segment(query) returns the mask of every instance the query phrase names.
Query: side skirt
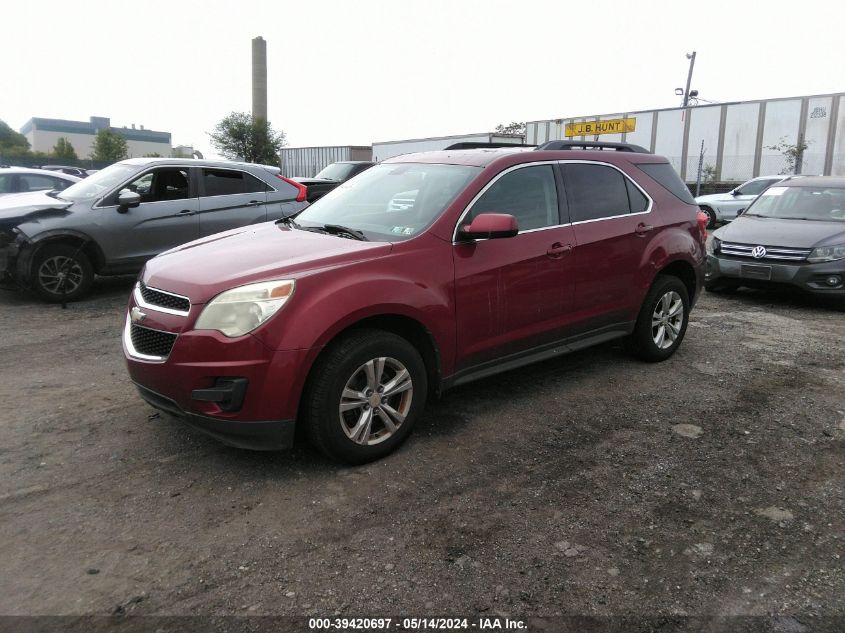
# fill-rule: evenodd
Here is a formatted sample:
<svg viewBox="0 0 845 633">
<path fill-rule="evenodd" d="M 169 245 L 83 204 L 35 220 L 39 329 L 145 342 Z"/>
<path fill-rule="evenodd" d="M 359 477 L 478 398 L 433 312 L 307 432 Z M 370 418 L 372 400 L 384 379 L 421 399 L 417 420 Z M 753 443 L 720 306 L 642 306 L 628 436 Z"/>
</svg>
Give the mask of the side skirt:
<svg viewBox="0 0 845 633">
<path fill-rule="evenodd" d="M 442 391 L 467 383 L 524 366 L 570 353 L 582 349 L 627 336 L 631 334 L 635 326 L 634 321 L 613 324 L 602 328 L 526 350 L 464 369 L 444 379 L 441 384 Z"/>
</svg>

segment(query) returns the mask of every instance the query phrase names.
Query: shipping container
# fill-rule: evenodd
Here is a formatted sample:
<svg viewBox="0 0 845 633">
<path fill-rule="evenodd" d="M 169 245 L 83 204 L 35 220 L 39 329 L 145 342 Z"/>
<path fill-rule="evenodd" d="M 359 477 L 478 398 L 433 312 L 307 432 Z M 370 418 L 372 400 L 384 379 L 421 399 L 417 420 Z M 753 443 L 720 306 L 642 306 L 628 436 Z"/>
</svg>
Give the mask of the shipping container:
<svg viewBox="0 0 845 633">
<path fill-rule="evenodd" d="M 524 144 L 525 138 L 521 135 L 505 135 L 490 132 L 484 133 L 414 139 L 380 142 L 374 142 L 372 146 L 374 161 L 379 162 L 392 157 L 414 152 L 433 151 L 441 150 L 453 144 L 464 142 L 501 143 L 520 145 Z"/>
<path fill-rule="evenodd" d="M 690 106 L 686 109 L 676 108 L 565 118 L 528 122 L 526 128 L 526 143 L 541 144 L 550 140 L 600 140 L 634 143 L 666 157 L 687 182 L 697 181 L 699 164 L 716 182 L 743 181 L 757 176 L 793 173 L 845 176 L 845 93 L 830 94 Z M 594 122 L 633 117 L 636 121 L 634 131 L 596 136 L 566 137 L 566 125 L 586 121 Z M 780 144 L 796 146 L 807 145 L 795 167 L 791 168 L 783 151 L 774 147 Z"/>
<path fill-rule="evenodd" d="M 329 164 L 341 161 L 372 161 L 372 148 L 368 146 L 325 146 L 321 147 L 311 147 L 281 148 L 280 157 L 281 174 L 287 177 L 312 177 Z"/>
</svg>

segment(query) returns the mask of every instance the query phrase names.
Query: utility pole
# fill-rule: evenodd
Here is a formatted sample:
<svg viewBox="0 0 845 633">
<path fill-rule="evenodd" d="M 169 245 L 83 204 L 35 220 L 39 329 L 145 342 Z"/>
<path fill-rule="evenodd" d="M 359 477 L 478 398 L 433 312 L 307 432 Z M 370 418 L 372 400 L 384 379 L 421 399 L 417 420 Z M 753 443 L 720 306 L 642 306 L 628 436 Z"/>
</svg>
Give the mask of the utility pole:
<svg viewBox="0 0 845 633">
<path fill-rule="evenodd" d="M 690 97 L 690 92 L 691 80 L 696 56 L 696 52 L 694 50 L 691 54 L 687 52 L 686 56 L 690 61 L 688 76 L 684 93 L 683 107 L 686 108 Z"/>
</svg>

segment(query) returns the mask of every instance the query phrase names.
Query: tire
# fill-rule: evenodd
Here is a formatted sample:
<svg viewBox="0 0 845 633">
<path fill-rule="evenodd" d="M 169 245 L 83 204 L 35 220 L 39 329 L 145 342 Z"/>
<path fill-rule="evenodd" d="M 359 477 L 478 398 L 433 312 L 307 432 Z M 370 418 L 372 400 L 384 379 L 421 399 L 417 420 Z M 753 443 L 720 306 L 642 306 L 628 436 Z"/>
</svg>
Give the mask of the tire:
<svg viewBox="0 0 845 633">
<path fill-rule="evenodd" d="M 427 394 L 427 374 L 425 365 L 418 351 L 406 340 L 394 334 L 380 330 L 368 329 L 353 331 L 328 347 L 315 364 L 308 381 L 301 410 L 309 439 L 314 446 L 329 458 L 352 464 L 362 464 L 384 457 L 396 449 L 408 436 L 424 408 Z M 397 389 L 388 397 L 381 396 L 377 389 Z"/>
<path fill-rule="evenodd" d="M 676 277 L 665 275 L 658 275 L 642 305 L 634 331 L 628 340 L 628 350 L 639 358 L 649 362 L 657 362 L 665 360 L 674 354 L 684 337 L 688 325 L 690 305 L 686 286 Z M 682 312 L 676 314 L 679 305 Z"/>
<path fill-rule="evenodd" d="M 718 222 L 717 217 L 715 212 L 712 208 L 705 206 L 701 206 L 700 210 L 707 215 L 708 221 L 706 227 L 709 231 L 716 227 Z"/>
<path fill-rule="evenodd" d="M 88 257 L 76 246 L 65 244 L 46 245 L 37 252 L 33 262 L 30 283 L 33 290 L 44 300 L 53 303 L 75 301 L 86 295 L 94 280 L 94 270 Z"/>
</svg>

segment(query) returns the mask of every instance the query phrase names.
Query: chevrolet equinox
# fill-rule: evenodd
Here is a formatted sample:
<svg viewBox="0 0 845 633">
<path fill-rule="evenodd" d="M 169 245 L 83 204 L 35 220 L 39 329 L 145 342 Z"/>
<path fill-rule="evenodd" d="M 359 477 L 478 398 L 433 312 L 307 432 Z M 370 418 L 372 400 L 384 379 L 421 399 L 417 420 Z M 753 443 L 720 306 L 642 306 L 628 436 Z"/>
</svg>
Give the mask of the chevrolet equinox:
<svg viewBox="0 0 845 633">
<path fill-rule="evenodd" d="M 352 463 L 364 463 L 390 453 L 405 440 L 422 413 L 427 397 L 459 384 L 616 338 L 624 338 L 630 351 L 647 362 L 668 359 L 680 345 L 703 280 L 705 228 L 692 197 L 667 160 L 630 145 L 557 141 L 532 149 L 474 149 L 411 154 L 392 158 L 350 179 L 293 218 L 238 228 L 179 246 L 148 261 L 130 298 L 122 342 L 131 377 L 143 399 L 232 446 L 274 450 L 291 445 L 298 424 L 316 447 L 331 458 Z"/>
</svg>

